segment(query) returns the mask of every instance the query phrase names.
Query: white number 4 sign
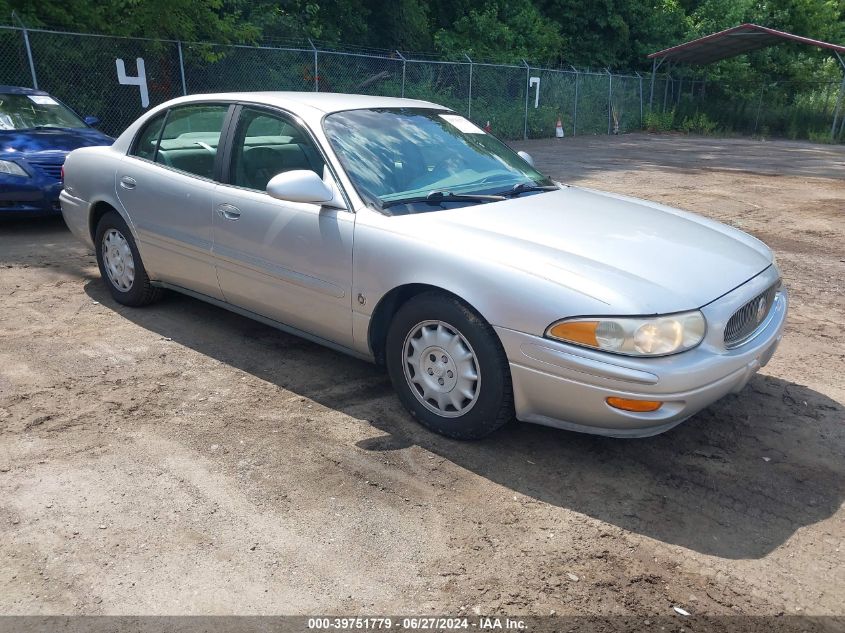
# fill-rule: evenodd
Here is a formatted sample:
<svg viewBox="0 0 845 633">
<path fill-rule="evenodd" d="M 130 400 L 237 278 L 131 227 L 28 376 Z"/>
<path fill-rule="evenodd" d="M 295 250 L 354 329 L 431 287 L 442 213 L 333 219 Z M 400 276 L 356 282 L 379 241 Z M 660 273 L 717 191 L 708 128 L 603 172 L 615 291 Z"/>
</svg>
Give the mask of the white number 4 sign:
<svg viewBox="0 0 845 633">
<path fill-rule="evenodd" d="M 139 87 L 142 108 L 146 109 L 149 105 L 149 98 L 145 68 L 144 58 L 136 58 L 137 76 L 127 76 L 123 59 L 117 58 L 116 63 L 118 82 L 123 85 L 134 85 Z"/>
</svg>

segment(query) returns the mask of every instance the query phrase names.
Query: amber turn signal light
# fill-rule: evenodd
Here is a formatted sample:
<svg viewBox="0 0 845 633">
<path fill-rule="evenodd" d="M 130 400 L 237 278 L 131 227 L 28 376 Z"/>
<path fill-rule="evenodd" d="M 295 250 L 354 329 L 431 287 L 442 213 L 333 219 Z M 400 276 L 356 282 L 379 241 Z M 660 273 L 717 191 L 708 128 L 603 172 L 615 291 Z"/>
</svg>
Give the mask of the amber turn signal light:
<svg viewBox="0 0 845 633">
<path fill-rule="evenodd" d="M 549 330 L 549 335 L 555 338 L 592 347 L 599 347 L 596 337 L 596 332 L 598 325 L 598 321 L 571 321 L 559 323 Z"/>
<path fill-rule="evenodd" d="M 627 411 L 636 412 L 651 412 L 656 411 L 661 408 L 663 402 L 659 401 L 654 401 L 630 399 L 615 397 L 610 397 L 605 400 L 609 405 L 615 408 Z"/>
</svg>

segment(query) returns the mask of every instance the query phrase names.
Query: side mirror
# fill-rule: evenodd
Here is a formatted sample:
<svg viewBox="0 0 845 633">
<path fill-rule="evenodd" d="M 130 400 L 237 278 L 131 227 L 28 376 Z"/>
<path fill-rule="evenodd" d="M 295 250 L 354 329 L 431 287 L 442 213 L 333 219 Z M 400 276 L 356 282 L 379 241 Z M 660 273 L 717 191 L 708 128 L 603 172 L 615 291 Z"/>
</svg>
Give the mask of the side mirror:
<svg viewBox="0 0 845 633">
<path fill-rule="evenodd" d="M 89 115 L 84 117 L 84 122 L 89 126 L 94 127 L 99 126 L 100 120 L 97 116 Z"/>
<path fill-rule="evenodd" d="M 516 153 L 526 162 L 532 167 L 536 166 L 535 165 L 533 157 L 531 155 L 524 151 L 520 151 Z"/>
<path fill-rule="evenodd" d="M 278 174 L 269 181 L 266 188 L 267 193 L 272 197 L 280 200 L 303 203 L 322 204 L 330 203 L 334 198 L 334 191 L 314 172 L 310 170 L 293 170 Z"/>
</svg>

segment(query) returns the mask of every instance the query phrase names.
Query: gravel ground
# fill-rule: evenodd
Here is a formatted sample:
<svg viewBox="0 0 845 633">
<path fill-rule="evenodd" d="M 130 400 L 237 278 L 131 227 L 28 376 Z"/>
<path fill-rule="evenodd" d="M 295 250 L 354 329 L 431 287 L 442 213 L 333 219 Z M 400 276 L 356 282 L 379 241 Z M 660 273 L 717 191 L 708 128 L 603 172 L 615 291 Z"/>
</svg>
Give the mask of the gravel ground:
<svg viewBox="0 0 845 633">
<path fill-rule="evenodd" d="M 522 143 L 545 172 L 568 182 L 645 197 L 696 211 L 747 230 L 774 246 L 793 303 L 785 339 L 776 357 L 740 394 L 727 397 L 667 434 L 643 440 L 604 439 L 516 423 L 480 443 L 459 443 L 431 435 L 405 415 L 381 370 L 189 298 L 173 295 L 146 309 L 129 309 L 113 303 L 99 280 L 93 255 L 72 239 L 60 220 L 0 223 L 0 614 L 508 613 L 513 614 L 672 615 L 673 605 L 695 614 L 776 614 L 845 615 L 845 346 L 841 337 L 845 306 L 845 149 L 798 143 L 631 135 Z"/>
</svg>

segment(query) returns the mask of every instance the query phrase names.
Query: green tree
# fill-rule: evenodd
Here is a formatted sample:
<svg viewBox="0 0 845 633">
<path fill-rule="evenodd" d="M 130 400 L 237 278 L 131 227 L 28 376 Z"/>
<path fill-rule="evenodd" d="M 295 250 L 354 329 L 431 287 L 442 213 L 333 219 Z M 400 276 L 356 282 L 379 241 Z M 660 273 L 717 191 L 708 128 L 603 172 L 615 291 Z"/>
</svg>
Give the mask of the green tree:
<svg viewBox="0 0 845 633">
<path fill-rule="evenodd" d="M 125 36 L 136 36 L 166 38 L 178 38 L 183 40 L 228 42 L 235 41 L 253 41 L 261 35 L 255 25 L 242 19 L 240 2 L 228 2 L 221 0 L 108 0 L 93 2 L 86 0 L 5 0 L 6 7 L 0 6 L 0 11 L 7 16 L 13 11 L 30 27 L 42 26 L 59 29 Z"/>
<path fill-rule="evenodd" d="M 468 13 L 455 21 L 451 29 L 441 28 L 434 34 L 434 42 L 439 52 L 451 57 L 459 57 L 466 53 L 475 58 L 512 62 L 521 58 L 544 62 L 557 62 L 563 46 L 563 40 L 559 24 L 544 17 L 533 3 L 527 0 L 504 1 L 487 3 L 484 9 L 470 9 Z"/>
</svg>

